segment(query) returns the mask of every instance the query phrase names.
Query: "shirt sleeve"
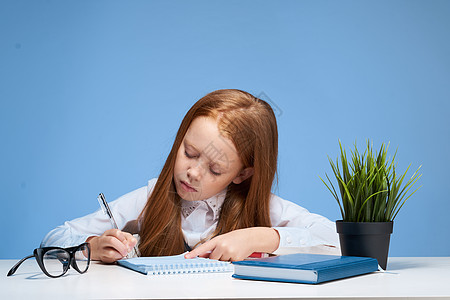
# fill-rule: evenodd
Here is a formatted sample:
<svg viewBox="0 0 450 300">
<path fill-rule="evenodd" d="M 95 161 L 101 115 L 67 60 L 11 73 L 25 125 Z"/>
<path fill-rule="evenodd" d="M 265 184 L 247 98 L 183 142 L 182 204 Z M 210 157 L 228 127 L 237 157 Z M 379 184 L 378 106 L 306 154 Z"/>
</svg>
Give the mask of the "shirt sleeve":
<svg viewBox="0 0 450 300">
<path fill-rule="evenodd" d="M 271 217 L 272 227 L 278 231 L 280 238 L 279 248 L 274 253 L 282 252 L 283 248 L 292 247 L 312 247 L 322 245 L 333 246 L 339 249 L 339 240 L 334 223 L 325 217 L 317 214 L 311 213 L 306 209 L 296 204 L 272 194 L 271 205 Z"/>
<path fill-rule="evenodd" d="M 78 245 L 86 241 L 89 236 L 98 236 L 102 234 L 107 230 L 112 228 L 109 218 L 100 209 L 95 212 L 85 216 L 66 222 L 52 230 L 47 234 L 41 243 L 41 247 L 53 246 L 64 247 L 68 247 Z M 147 201 L 147 197 L 151 192 L 156 182 L 156 179 L 151 179 L 146 187 L 142 187 L 124 195 L 109 203 L 110 208 L 118 226 L 121 229 L 130 221 L 136 220 L 143 209 Z"/>
</svg>

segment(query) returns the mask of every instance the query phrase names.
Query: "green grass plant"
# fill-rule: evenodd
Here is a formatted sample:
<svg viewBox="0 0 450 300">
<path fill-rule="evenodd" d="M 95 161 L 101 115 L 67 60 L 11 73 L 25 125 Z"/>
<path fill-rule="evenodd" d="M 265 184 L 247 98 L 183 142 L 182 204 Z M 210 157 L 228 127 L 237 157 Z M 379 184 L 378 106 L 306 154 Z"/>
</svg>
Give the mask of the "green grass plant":
<svg viewBox="0 0 450 300">
<path fill-rule="evenodd" d="M 366 148 L 364 153 L 360 155 L 355 142 L 355 148 L 351 152 L 350 160 L 347 159 L 347 153 L 339 140 L 340 152 L 335 164 L 329 156 L 328 158 L 339 187 L 339 195 L 327 174 L 325 174 L 329 184 L 320 178 L 326 186 L 338 203 L 341 213 L 343 222 L 386 222 L 393 221 L 405 203 L 420 187 L 408 194 L 410 190 L 423 174 L 419 174 L 420 166 L 408 181 L 402 186 L 406 175 L 411 165 L 409 165 L 405 172 L 399 176 L 397 175 L 395 161 L 397 150 L 391 160 L 387 156 L 387 152 L 389 145 L 382 144 L 378 153 L 372 151 L 372 146 L 368 139 Z"/>
</svg>

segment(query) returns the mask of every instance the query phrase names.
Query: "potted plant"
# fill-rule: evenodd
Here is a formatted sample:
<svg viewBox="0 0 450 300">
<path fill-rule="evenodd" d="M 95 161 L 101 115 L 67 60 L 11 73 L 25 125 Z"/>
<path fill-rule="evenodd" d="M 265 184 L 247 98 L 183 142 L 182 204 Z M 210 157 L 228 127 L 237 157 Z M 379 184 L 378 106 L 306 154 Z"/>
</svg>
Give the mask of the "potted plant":
<svg viewBox="0 0 450 300">
<path fill-rule="evenodd" d="M 396 171 L 395 161 L 396 151 L 392 159 L 387 158 L 388 147 L 383 142 L 378 153 L 374 153 L 368 139 L 366 151 L 360 155 L 355 142 L 355 148 L 351 152 L 351 160 L 347 159 L 346 152 L 339 140 L 340 152 L 335 164 L 329 157 L 330 164 L 336 178 L 339 189 L 339 195 L 327 174 L 328 184 L 321 178 L 323 182 L 339 204 L 342 220 L 336 221 L 336 227 L 339 234 L 342 255 L 373 257 L 377 259 L 381 268 L 386 269 L 390 238 L 393 227 L 393 222 L 399 211 L 405 203 L 419 188 L 408 194 L 410 190 L 422 175 L 418 173 L 420 166 L 408 181 L 402 186 L 410 165 L 400 177 Z M 339 167 L 339 156 L 341 165 Z"/>
</svg>

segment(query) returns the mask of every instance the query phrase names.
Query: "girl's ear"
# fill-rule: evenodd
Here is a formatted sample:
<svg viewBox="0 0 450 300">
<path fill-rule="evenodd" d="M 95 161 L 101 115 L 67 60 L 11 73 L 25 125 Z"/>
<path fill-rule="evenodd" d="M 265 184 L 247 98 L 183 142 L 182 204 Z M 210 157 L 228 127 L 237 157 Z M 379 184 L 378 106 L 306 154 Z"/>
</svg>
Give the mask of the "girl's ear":
<svg viewBox="0 0 450 300">
<path fill-rule="evenodd" d="M 254 174 L 254 169 L 253 167 L 249 167 L 244 169 L 238 174 L 238 176 L 234 178 L 232 182 L 235 184 L 239 184 L 250 177 Z"/>
</svg>

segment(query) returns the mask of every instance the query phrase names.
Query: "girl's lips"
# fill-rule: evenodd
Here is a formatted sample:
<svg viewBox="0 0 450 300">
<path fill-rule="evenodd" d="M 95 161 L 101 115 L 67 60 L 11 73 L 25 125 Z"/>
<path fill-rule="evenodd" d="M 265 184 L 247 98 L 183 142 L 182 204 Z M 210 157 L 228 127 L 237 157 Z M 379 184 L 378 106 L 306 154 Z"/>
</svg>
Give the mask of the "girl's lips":
<svg viewBox="0 0 450 300">
<path fill-rule="evenodd" d="M 187 183 L 183 181 L 182 181 L 180 182 L 183 189 L 187 192 L 196 192 L 198 191 Z"/>
</svg>

